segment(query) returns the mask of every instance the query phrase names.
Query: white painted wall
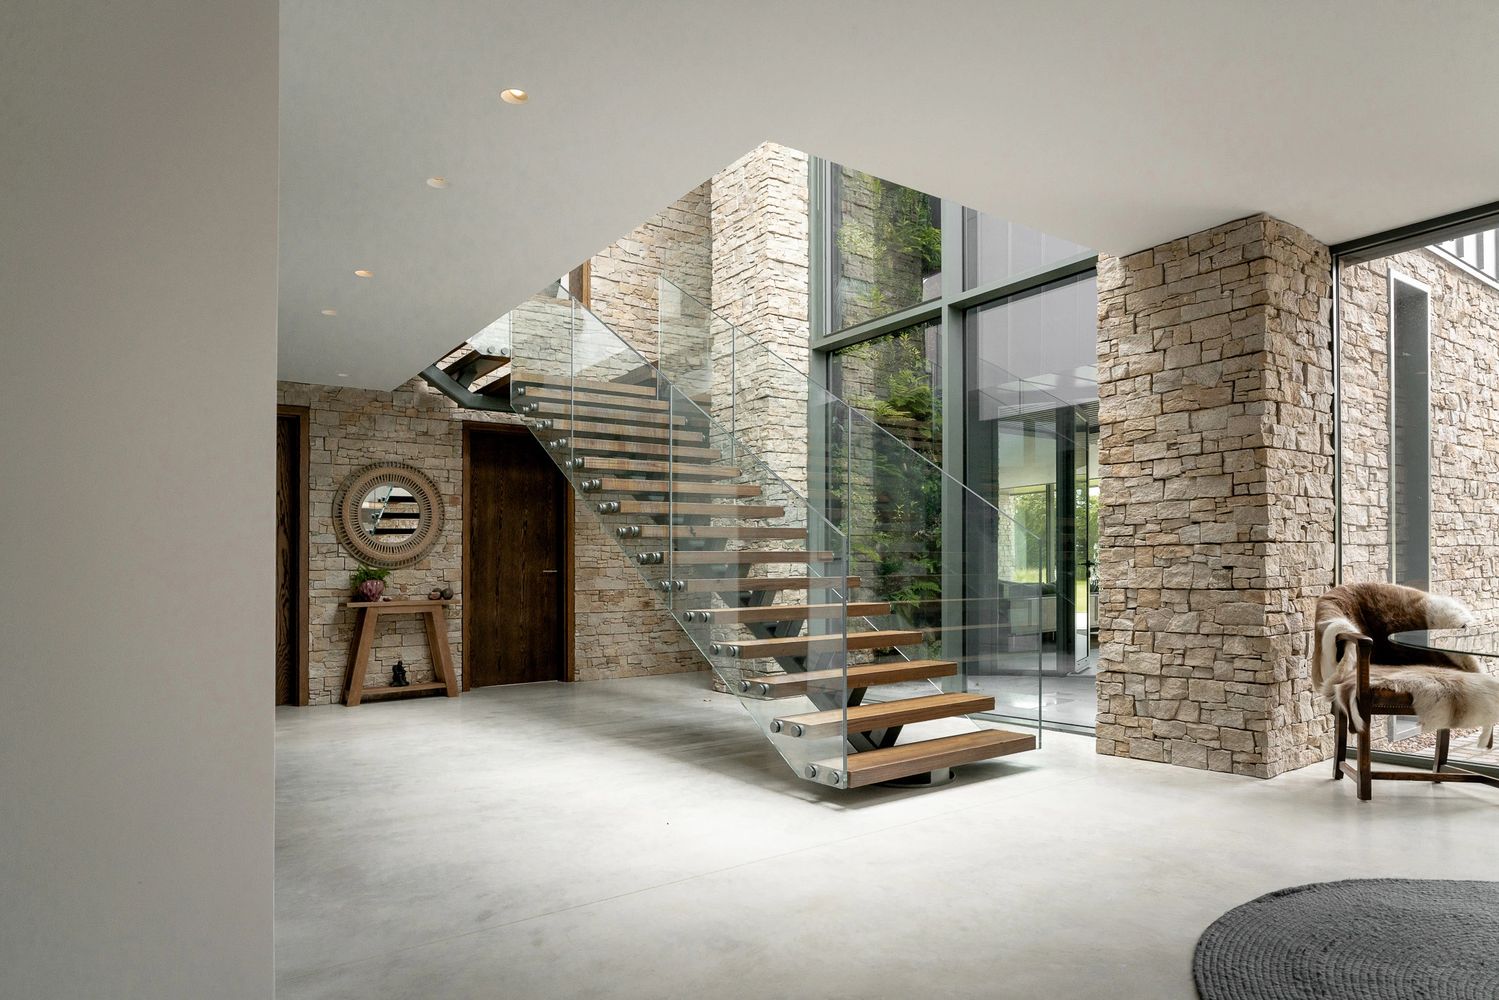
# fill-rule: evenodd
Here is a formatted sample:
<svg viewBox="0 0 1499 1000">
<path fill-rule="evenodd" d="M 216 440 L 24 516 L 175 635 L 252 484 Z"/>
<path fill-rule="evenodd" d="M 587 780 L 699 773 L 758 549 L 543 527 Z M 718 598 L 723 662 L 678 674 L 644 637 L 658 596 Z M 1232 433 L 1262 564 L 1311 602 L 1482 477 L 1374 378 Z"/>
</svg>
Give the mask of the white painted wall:
<svg viewBox="0 0 1499 1000">
<path fill-rule="evenodd" d="M 30 1000 L 265 998 L 272 994 L 274 377 L 276 364 L 277 4 L 274 0 L 144 0 L 126 5 L 52 0 L 7 0 L 0 8 L 0 505 L 0 959 L 0 997 Z"/>
</svg>

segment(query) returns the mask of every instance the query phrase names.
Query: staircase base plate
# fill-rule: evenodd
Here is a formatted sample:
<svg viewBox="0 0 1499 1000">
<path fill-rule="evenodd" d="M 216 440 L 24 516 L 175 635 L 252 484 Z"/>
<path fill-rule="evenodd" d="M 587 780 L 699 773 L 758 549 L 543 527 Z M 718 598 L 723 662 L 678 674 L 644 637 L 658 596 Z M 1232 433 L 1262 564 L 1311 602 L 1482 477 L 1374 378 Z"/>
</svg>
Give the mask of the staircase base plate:
<svg viewBox="0 0 1499 1000">
<path fill-rule="evenodd" d="M 947 784 L 954 780 L 954 770 L 949 767 L 877 783 L 882 786 L 902 788 L 917 787 L 935 787 Z"/>
</svg>

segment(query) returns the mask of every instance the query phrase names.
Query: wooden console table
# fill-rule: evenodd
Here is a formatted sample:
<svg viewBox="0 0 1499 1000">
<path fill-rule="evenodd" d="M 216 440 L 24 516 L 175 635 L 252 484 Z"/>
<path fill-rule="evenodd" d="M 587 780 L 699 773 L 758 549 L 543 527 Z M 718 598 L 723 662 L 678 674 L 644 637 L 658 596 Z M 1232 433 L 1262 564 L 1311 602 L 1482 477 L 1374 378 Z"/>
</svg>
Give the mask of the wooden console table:
<svg viewBox="0 0 1499 1000">
<path fill-rule="evenodd" d="M 445 690 L 447 697 L 457 697 L 459 693 L 451 652 L 447 639 L 447 624 L 443 609 L 454 602 L 450 600 L 413 599 L 376 602 L 348 601 L 346 606 L 358 612 L 352 648 L 345 700 L 347 707 L 357 706 L 365 695 Z M 364 680 L 380 617 L 389 614 L 416 614 L 424 616 L 429 650 L 433 665 L 434 681 L 397 686 L 364 687 Z"/>
</svg>

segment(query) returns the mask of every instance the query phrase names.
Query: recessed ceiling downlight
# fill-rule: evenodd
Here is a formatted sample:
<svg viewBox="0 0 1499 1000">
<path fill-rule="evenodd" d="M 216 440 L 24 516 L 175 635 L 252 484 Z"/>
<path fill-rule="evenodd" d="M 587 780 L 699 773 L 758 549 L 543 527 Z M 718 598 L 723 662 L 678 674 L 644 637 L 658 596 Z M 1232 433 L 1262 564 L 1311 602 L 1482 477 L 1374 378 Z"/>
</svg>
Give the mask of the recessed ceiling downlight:
<svg viewBox="0 0 1499 1000">
<path fill-rule="evenodd" d="M 366 269 L 358 269 L 354 271 L 355 276 L 362 278 L 369 278 L 373 277 L 373 271 Z"/>
<path fill-rule="evenodd" d="M 525 104 L 529 99 L 529 94 L 524 90 L 513 88 L 502 91 L 500 95 L 501 99 L 507 103 L 515 105 Z"/>
<path fill-rule="evenodd" d="M 336 377 L 341 378 L 346 378 L 350 377 L 348 373 L 344 373 L 340 372 L 341 373 L 336 373 Z"/>
<path fill-rule="evenodd" d="M 445 177 L 439 176 L 434 176 L 427 178 L 426 183 L 428 187 L 441 190 L 449 187 L 449 182 Z"/>
<path fill-rule="evenodd" d="M 321 315 L 328 317 L 332 317 L 337 315 L 337 309 L 332 308 L 321 309 Z"/>
</svg>

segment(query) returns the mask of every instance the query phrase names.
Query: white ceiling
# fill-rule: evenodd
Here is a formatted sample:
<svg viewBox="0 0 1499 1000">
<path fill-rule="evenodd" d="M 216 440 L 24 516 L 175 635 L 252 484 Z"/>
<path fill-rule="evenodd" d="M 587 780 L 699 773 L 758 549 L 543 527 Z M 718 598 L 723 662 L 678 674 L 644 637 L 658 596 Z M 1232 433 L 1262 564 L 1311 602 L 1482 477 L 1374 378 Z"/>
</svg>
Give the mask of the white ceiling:
<svg viewBox="0 0 1499 1000">
<path fill-rule="evenodd" d="M 569 4 L 464 0 L 284 0 L 282 18 L 280 374 L 284 379 L 390 388 L 764 139 L 772 139 L 1117 254 L 1263 210 L 1334 242 L 1498 199 L 1499 6 L 1490 2 L 1142 0 L 1110 3 L 1051 0 L 900 3 L 883 0 L 596 0 Z M 521 108 L 497 100 L 506 86 L 532 92 Z M 429 175 L 447 176 L 448 191 L 425 186 Z"/>
</svg>

